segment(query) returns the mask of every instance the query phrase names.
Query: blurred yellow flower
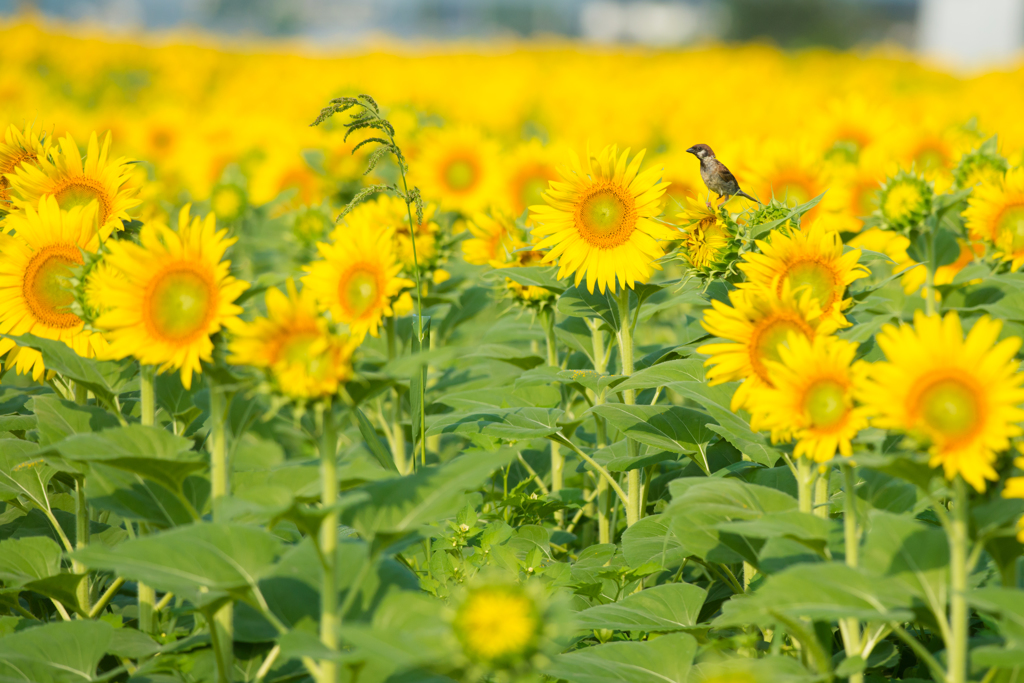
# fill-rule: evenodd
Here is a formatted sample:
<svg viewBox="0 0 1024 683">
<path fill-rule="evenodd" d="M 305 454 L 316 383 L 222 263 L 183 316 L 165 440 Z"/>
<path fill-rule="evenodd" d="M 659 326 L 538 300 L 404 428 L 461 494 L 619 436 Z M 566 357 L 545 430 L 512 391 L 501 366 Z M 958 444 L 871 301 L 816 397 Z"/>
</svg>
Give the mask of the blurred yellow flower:
<svg viewBox="0 0 1024 683">
<path fill-rule="evenodd" d="M 499 150 L 497 143 L 483 135 L 477 128 L 464 126 L 438 130 L 424 137 L 420 154 L 412 165 L 412 182 L 419 186 L 424 198 L 429 201 L 439 201 L 444 208 L 469 213 L 484 210 L 495 201 L 499 195 L 501 186 Z"/>
<path fill-rule="evenodd" d="M 182 384 L 189 389 L 193 373 L 201 372 L 201 361 L 210 361 L 213 349 L 212 335 L 235 323 L 242 310 L 234 302 L 250 285 L 229 275 L 230 261 L 223 260 L 226 250 L 236 240 L 226 237 L 227 230 L 217 231 L 214 216 L 190 218 L 190 205 L 180 210 L 177 231 L 155 222 L 142 227 L 138 244 L 127 241 L 112 241 L 107 244 L 108 253 L 105 260 L 112 270 L 99 273 L 91 288 L 91 299 L 101 312 L 94 325 L 104 331 L 110 342 L 109 355 L 115 358 L 134 356 L 142 364 L 158 366 L 158 371 L 180 370 Z"/>
<path fill-rule="evenodd" d="M 958 314 L 951 312 L 944 317 L 927 316 L 918 310 L 913 325 L 886 325 L 875 339 L 888 360 L 870 365 L 866 378 L 858 383 L 858 397 L 871 412 L 873 424 L 879 428 L 900 430 L 924 437 L 931 442 L 931 466 L 942 466 L 946 477 L 952 479 L 959 474 L 978 491 L 985 491 L 987 481 L 999 478 L 993 467 L 997 454 L 1010 446 L 1010 439 L 1023 433 L 1018 423 L 1024 420 L 1024 411 L 1018 407 L 1024 400 L 1024 374 L 1017 372 L 1018 364 L 1014 357 L 1021 344 L 1020 338 L 1012 337 L 996 342 L 1003 324 L 986 316 L 976 321 L 965 339 Z"/>
<path fill-rule="evenodd" d="M 484 585 L 471 590 L 458 607 L 454 624 L 456 634 L 462 644 L 468 658 L 492 665 L 510 664 L 529 655 L 534 648 L 541 630 L 540 611 L 531 596 L 518 585 Z"/>
<path fill-rule="evenodd" d="M 976 239 L 984 240 L 994 245 L 1003 260 L 1012 262 L 1012 269 L 1017 270 L 1024 262 L 1024 168 L 1018 167 L 1008 171 L 1004 179 L 982 183 L 976 187 L 969 200 L 967 209 L 964 213 L 965 222 L 971 236 Z"/>
<path fill-rule="evenodd" d="M 49 148 L 49 141 L 44 134 L 33 130 L 33 126 L 29 123 L 23 131 L 12 125 L 8 126 L 0 143 L 0 211 L 7 211 L 11 209 L 10 183 L 5 174 L 13 173 L 21 165 L 38 165 L 38 159 L 46 159 Z"/>
<path fill-rule="evenodd" d="M 36 165 L 23 164 L 7 177 L 10 183 L 12 197 L 16 208 L 35 207 L 42 196 L 53 195 L 62 210 L 83 206 L 95 201 L 99 208 L 100 238 L 106 238 L 112 231 L 122 229 L 122 221 L 129 220 L 128 210 L 138 205 L 137 188 L 128 182 L 133 170 L 132 164 L 126 158 L 108 159 L 111 136 L 107 133 L 101 148 L 95 133 L 91 134 L 84 160 L 74 139 L 69 135 L 59 139 L 59 152 L 55 153 L 52 160 L 39 158 Z"/>
<path fill-rule="evenodd" d="M 414 282 L 398 276 L 402 268 L 393 251 L 392 230 L 363 226 L 342 226 L 332 233 L 332 243 L 318 243 L 318 249 L 322 259 L 304 267 L 308 274 L 303 279 L 304 286 L 314 294 L 321 309 L 330 311 L 335 321 L 348 326 L 349 334 L 358 344 L 368 333 L 376 337 L 383 317 L 394 315 L 392 304 L 403 290 L 413 286 Z"/>
</svg>

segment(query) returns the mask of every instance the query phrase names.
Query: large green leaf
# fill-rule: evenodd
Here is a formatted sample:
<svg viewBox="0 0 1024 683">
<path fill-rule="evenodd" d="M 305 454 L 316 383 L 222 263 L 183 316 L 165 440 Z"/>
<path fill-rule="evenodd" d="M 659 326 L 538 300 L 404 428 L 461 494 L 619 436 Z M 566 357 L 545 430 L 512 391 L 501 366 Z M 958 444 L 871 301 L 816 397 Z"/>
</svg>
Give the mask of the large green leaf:
<svg viewBox="0 0 1024 683">
<path fill-rule="evenodd" d="M 74 434 L 87 434 L 119 425 L 115 417 L 102 409 L 91 406 L 85 406 L 61 399 L 54 395 L 44 395 L 33 398 L 31 404 L 38 421 L 39 443 L 44 446 L 58 442 Z"/>
<path fill-rule="evenodd" d="M 170 591 L 187 597 L 198 604 L 208 603 L 226 594 L 242 599 L 251 599 L 259 579 L 270 571 L 282 551 L 282 541 L 263 529 L 239 525 L 200 523 L 127 541 L 109 549 L 93 545 L 75 552 L 72 557 L 93 569 L 108 570 L 126 578 L 144 582 L 160 591 Z"/>
<path fill-rule="evenodd" d="M 879 582 L 898 587 L 915 599 L 915 607 L 924 606 L 932 613 L 934 619 L 945 619 L 948 596 L 948 571 L 949 553 L 946 535 L 941 529 L 907 517 L 872 509 L 867 518 L 865 542 L 861 551 L 861 567 L 879 578 Z"/>
<path fill-rule="evenodd" d="M 584 284 L 580 286 L 571 286 L 566 289 L 557 300 L 556 308 L 562 315 L 580 318 L 600 318 L 613 329 L 617 331 L 620 327 L 616 296 L 610 292 L 602 293 L 596 289 L 593 293 L 589 292 Z"/>
<path fill-rule="evenodd" d="M 664 514 L 670 521 L 672 531 L 689 553 L 710 561 L 729 563 L 744 561 L 757 564 L 761 542 L 724 531 L 718 526 L 723 522 L 755 520 L 769 513 L 795 510 L 798 501 L 783 492 L 732 478 L 688 479 L 674 480 L 670 487 L 674 498 Z"/>
<path fill-rule="evenodd" d="M 707 446 L 715 434 L 706 427 L 712 420 L 705 414 L 691 408 L 663 405 L 628 405 L 611 403 L 597 406 L 592 410 L 635 441 L 657 448 L 688 454 L 706 473 L 710 473 L 707 457 Z"/>
<path fill-rule="evenodd" d="M 695 585 L 682 583 L 671 583 L 647 589 L 628 596 L 616 603 L 595 606 L 578 613 L 576 617 L 579 625 L 587 629 L 609 629 L 627 631 L 667 632 L 684 630 L 696 624 L 707 593 L 705 589 Z"/>
<path fill-rule="evenodd" d="M 376 533 L 403 533 L 414 530 L 424 525 L 453 516 L 465 505 L 464 492 L 478 486 L 498 468 L 508 463 L 516 455 L 510 448 L 494 452 L 468 452 L 444 465 L 421 468 L 411 475 L 370 483 L 358 489 L 369 493 L 369 499 L 350 508 L 343 513 L 344 522 L 368 537 Z"/>
<path fill-rule="evenodd" d="M 782 617 L 830 621 L 848 617 L 876 621 L 906 621 L 914 615 L 908 608 L 911 600 L 898 586 L 879 582 L 875 577 L 841 563 L 824 562 L 798 564 L 770 576 L 754 593 L 728 601 L 723 606 L 722 615 L 713 623 L 718 626 L 772 625 Z"/>
<path fill-rule="evenodd" d="M 691 381 L 677 381 L 666 386 L 684 397 L 694 401 L 706 409 L 717 424 L 709 424 L 707 428 L 719 434 L 752 460 L 771 468 L 782 454 L 769 444 L 764 436 L 752 431 L 748 423 L 731 409 L 730 405 L 737 383 L 730 383 L 712 387 L 703 382 Z"/>
<path fill-rule="evenodd" d="M 531 267 L 519 267 L 507 268 L 491 271 L 490 275 L 495 278 L 508 278 L 524 286 L 540 287 L 559 294 L 566 289 L 567 280 L 557 280 L 557 268 L 553 266 L 533 266 Z"/>
<path fill-rule="evenodd" d="M 649 563 L 660 569 L 668 569 L 679 566 L 688 554 L 671 527 L 670 522 L 671 518 L 663 513 L 646 517 L 626 529 L 622 536 L 622 553 L 629 566 L 635 570 Z"/>
<path fill-rule="evenodd" d="M 0 443 L 0 500 L 10 500 L 22 496 L 43 509 L 48 509 L 47 485 L 56 472 L 38 453 L 38 446 L 34 443 L 12 439 L 3 439 Z"/>
<path fill-rule="evenodd" d="M 52 623 L 32 628 L 0 638 L 0 683 L 80 683 L 94 679 L 98 665 L 111 643 L 114 629 L 110 624 L 101 621 L 77 620 L 76 621 Z"/>
<path fill-rule="evenodd" d="M 48 537 L 37 536 L 0 541 L 0 581 L 3 581 L 6 588 L 18 587 L 32 581 L 60 574 L 62 550 L 58 544 Z"/>
<path fill-rule="evenodd" d="M 47 369 L 53 371 L 86 387 L 95 393 L 109 398 L 130 389 L 129 385 L 137 374 L 137 364 L 133 361 L 100 361 L 79 356 L 68 345 L 61 341 L 38 338 L 32 335 L 24 335 L 17 337 L 7 336 L 21 345 L 39 350 Z"/>
<path fill-rule="evenodd" d="M 137 473 L 96 461 L 91 466 L 85 489 L 91 504 L 98 509 L 110 511 L 126 519 L 145 522 L 163 528 L 188 524 L 198 520 L 200 512 L 186 495 L 181 485 L 170 487 Z M 180 474 L 183 468 L 190 468 L 194 464 L 153 460 L 154 467 L 172 468 L 177 471 L 163 473 L 164 477 Z"/>
<path fill-rule="evenodd" d="M 702 360 L 688 358 L 673 360 L 656 364 L 637 372 L 616 387 L 617 392 L 629 389 L 640 390 L 649 388 L 662 387 L 677 382 L 706 382 L 704 363 Z"/>
<path fill-rule="evenodd" d="M 574 683 L 685 683 L 697 648 L 697 640 L 688 634 L 678 633 L 640 642 L 617 642 L 585 648 L 557 656 L 545 671 L 548 675 Z"/>
<path fill-rule="evenodd" d="M 998 616 L 1001 634 L 1020 648 L 1024 648 L 1024 590 L 993 586 L 977 589 L 968 593 L 968 600 L 976 609 Z"/>
</svg>

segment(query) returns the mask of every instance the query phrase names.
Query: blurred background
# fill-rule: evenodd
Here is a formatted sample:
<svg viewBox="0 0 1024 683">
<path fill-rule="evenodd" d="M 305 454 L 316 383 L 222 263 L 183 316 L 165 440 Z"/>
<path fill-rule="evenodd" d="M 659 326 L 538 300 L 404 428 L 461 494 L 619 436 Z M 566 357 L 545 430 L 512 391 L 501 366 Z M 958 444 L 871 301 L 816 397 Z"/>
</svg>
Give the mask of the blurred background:
<svg viewBox="0 0 1024 683">
<path fill-rule="evenodd" d="M 633 44 L 661 47 L 675 47 L 710 41 L 767 41 L 788 49 L 820 46 L 844 49 L 882 44 L 901 46 L 950 67 L 968 70 L 997 67 L 1014 59 L 1024 43 L 1024 0 L 372 0 L 68 0 L 0 0 L 0 17 L 34 12 L 53 20 L 100 25 L 105 29 L 126 31 L 195 28 L 232 35 L 293 37 L 332 49 L 354 47 L 385 36 L 408 41 L 470 39 L 566 37 L 599 44 Z"/>
</svg>

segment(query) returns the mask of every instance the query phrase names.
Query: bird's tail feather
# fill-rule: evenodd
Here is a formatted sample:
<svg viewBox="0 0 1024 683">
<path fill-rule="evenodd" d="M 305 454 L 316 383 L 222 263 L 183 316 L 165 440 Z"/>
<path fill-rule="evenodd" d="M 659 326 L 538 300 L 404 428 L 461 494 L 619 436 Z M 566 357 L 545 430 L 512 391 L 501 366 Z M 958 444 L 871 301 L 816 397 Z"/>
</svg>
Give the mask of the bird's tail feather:
<svg viewBox="0 0 1024 683">
<path fill-rule="evenodd" d="M 761 202 L 755 198 L 741 190 L 737 190 L 736 194 L 743 197 L 755 202 L 761 205 Z"/>
</svg>

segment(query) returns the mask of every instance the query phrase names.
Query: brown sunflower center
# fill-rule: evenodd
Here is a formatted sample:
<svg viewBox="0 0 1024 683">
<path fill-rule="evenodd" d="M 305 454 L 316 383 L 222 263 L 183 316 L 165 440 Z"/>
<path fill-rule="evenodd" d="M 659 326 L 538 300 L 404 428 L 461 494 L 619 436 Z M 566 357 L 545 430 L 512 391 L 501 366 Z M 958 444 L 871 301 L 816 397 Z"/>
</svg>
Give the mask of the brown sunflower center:
<svg viewBox="0 0 1024 683">
<path fill-rule="evenodd" d="M 479 168 L 472 158 L 459 156 L 450 159 L 444 168 L 444 180 L 449 189 L 456 192 L 468 192 L 479 182 Z"/>
<path fill-rule="evenodd" d="M 339 284 L 339 299 L 344 309 L 354 318 L 360 318 L 376 305 L 380 297 L 380 289 L 376 270 L 365 264 L 357 264 L 347 275 L 342 277 Z"/>
<path fill-rule="evenodd" d="M 765 381 L 769 381 L 765 361 L 781 361 L 778 347 L 786 342 L 790 333 L 804 334 L 809 340 L 813 335 L 813 331 L 803 320 L 783 314 L 763 319 L 753 332 L 749 345 L 749 355 L 751 364 L 756 374 Z"/>
<path fill-rule="evenodd" d="M 67 329 L 81 324 L 82 320 L 66 309 L 75 300 L 68 281 L 74 266 L 84 263 L 80 251 L 73 244 L 55 244 L 44 247 L 31 258 L 26 268 L 23 280 L 23 294 L 28 307 L 36 320 L 46 327 L 58 329 Z"/>
<path fill-rule="evenodd" d="M 829 311 L 838 297 L 837 295 L 840 291 L 840 285 L 834 271 L 826 265 L 817 260 L 806 260 L 793 263 L 786 272 L 786 277 L 779 279 L 778 290 L 780 297 L 784 286 L 784 282 L 787 277 L 795 294 L 801 288 L 805 287 L 809 289 L 812 297 L 818 301 L 819 305 L 823 311 Z"/>
<path fill-rule="evenodd" d="M 158 336 L 171 342 L 182 342 L 190 340 L 205 332 L 216 308 L 216 287 L 211 277 L 190 264 L 182 264 L 160 274 L 150 285 L 146 294 L 144 311 L 151 330 Z"/>
<path fill-rule="evenodd" d="M 1007 205 L 1000 213 L 996 221 L 996 233 L 1001 244 L 1009 244 L 1013 254 L 1024 249 L 1024 205 L 1020 204 Z"/>
<path fill-rule="evenodd" d="M 634 198 L 626 189 L 614 184 L 606 183 L 591 190 L 576 207 L 575 223 L 580 237 L 592 246 L 603 249 L 614 248 L 628 241 L 636 227 L 637 217 Z"/>
<path fill-rule="evenodd" d="M 63 179 L 53 193 L 60 208 L 65 211 L 69 210 L 75 207 L 85 206 L 93 201 L 97 201 L 99 206 L 99 221 L 101 225 L 106 222 L 112 211 L 112 202 L 106 190 L 101 182 L 89 177 L 80 176 L 76 177 Z"/>
<path fill-rule="evenodd" d="M 816 429 L 827 430 L 842 422 L 848 411 L 845 386 L 833 379 L 821 379 L 810 385 L 803 396 L 803 407 L 810 419 L 812 427 Z"/>
<path fill-rule="evenodd" d="M 970 438 L 980 429 L 983 415 L 983 397 L 977 387 L 959 377 L 943 377 L 925 384 L 922 388 L 910 392 L 910 414 L 917 417 L 929 431 L 939 435 L 950 442 L 959 442 Z"/>
</svg>

